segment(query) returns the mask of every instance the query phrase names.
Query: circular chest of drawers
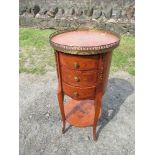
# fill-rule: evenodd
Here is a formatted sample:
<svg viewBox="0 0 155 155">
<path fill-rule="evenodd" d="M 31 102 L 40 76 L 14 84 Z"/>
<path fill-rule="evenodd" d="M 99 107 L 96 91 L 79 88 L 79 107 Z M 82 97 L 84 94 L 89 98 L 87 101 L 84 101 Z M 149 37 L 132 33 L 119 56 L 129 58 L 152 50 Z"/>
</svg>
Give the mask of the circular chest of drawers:
<svg viewBox="0 0 155 155">
<path fill-rule="evenodd" d="M 120 40 L 119 35 L 112 32 L 101 30 L 94 30 L 84 29 L 82 30 L 69 30 L 53 34 L 50 37 L 50 42 L 52 47 L 54 48 L 56 61 L 58 81 L 58 93 L 57 91 L 58 101 L 62 118 L 63 125 L 62 132 L 65 133 L 65 125 L 67 120 L 71 125 L 78 127 L 82 127 L 93 126 L 93 137 L 96 141 L 96 130 L 97 122 L 100 117 L 102 109 L 102 96 L 104 95 L 107 84 L 112 55 L 112 50 L 119 45 Z M 72 98 L 69 102 L 64 104 L 64 95 L 67 95 Z"/>
</svg>

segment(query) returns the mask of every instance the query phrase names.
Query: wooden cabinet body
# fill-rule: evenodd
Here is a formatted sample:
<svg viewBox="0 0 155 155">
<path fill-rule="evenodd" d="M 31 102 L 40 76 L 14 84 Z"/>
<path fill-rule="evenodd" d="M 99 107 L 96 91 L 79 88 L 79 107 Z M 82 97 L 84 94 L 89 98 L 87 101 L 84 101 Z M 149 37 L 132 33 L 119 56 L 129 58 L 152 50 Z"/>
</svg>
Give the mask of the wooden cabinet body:
<svg viewBox="0 0 155 155">
<path fill-rule="evenodd" d="M 96 130 L 97 122 L 101 113 L 101 106 L 102 97 L 104 94 L 107 84 L 112 54 L 112 52 L 109 52 L 93 56 L 83 56 L 66 54 L 61 52 L 55 51 L 55 54 L 57 63 L 58 81 L 59 81 L 58 88 L 58 96 L 60 104 L 60 109 L 64 109 L 60 112 L 63 113 L 64 118 L 62 119 L 67 120 L 68 120 L 69 123 L 75 126 L 80 127 L 94 126 L 94 130 L 93 135 L 94 135 L 94 139 L 96 139 Z M 83 108 L 80 101 L 76 106 L 78 105 L 78 108 L 80 108 L 81 112 L 78 111 L 80 110 L 75 108 L 74 105 L 76 101 L 71 100 L 70 102 L 64 105 L 63 101 L 64 95 L 65 94 L 69 96 L 73 99 L 78 101 L 79 100 L 87 100 L 86 104 L 90 103 L 91 105 L 84 109 Z M 67 104 L 72 104 L 74 106 L 73 107 L 68 106 Z M 71 116 L 70 118 L 70 116 L 66 118 L 66 115 L 67 117 L 69 112 Z M 66 130 L 64 126 L 63 131 Z"/>
<path fill-rule="evenodd" d="M 88 54 L 86 52 L 83 54 L 75 53 L 71 50 L 66 52 L 67 47 L 58 48 L 54 45 L 57 70 L 58 80 L 58 93 L 57 91 L 59 105 L 62 118 L 63 125 L 62 132 L 65 133 L 65 127 L 66 121 L 73 125 L 77 127 L 84 127 L 93 126 L 93 139 L 96 140 L 96 128 L 99 117 L 100 118 L 102 110 L 102 97 L 104 94 L 106 89 L 108 78 L 111 61 L 112 55 L 112 48 L 106 48 L 106 51 L 101 50 L 96 50 L 94 53 Z M 64 104 L 64 95 L 67 95 L 72 98 L 69 102 Z M 118 41 L 117 43 L 116 45 L 118 45 Z"/>
</svg>

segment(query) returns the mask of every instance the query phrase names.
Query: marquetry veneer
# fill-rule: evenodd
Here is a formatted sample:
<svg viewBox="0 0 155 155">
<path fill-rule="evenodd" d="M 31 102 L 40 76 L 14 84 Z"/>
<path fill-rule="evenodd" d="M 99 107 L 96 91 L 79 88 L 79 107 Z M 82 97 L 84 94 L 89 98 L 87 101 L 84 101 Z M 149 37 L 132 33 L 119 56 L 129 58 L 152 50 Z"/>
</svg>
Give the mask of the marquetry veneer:
<svg viewBox="0 0 155 155">
<path fill-rule="evenodd" d="M 102 96 L 104 95 L 107 84 L 112 55 L 113 49 L 118 46 L 120 40 L 119 35 L 109 31 L 99 30 L 81 29 L 83 30 L 69 30 L 53 34 L 50 37 L 50 42 L 55 51 L 56 64 L 57 68 L 58 82 L 58 93 L 57 91 L 59 105 L 62 118 L 63 126 L 62 130 L 64 134 L 66 121 L 73 125 L 77 127 L 82 127 L 93 126 L 93 137 L 96 141 L 96 130 L 97 122 L 101 115 L 102 110 Z M 64 95 L 67 95 L 72 98 L 69 102 L 64 104 Z"/>
</svg>

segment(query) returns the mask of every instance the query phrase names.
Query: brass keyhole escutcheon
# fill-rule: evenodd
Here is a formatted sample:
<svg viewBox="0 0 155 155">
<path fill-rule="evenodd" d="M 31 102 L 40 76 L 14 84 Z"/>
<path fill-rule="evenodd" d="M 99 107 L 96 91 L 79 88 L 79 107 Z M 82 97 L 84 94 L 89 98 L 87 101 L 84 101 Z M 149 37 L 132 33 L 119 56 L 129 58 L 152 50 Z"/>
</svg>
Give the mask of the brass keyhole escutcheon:
<svg viewBox="0 0 155 155">
<path fill-rule="evenodd" d="M 79 68 L 79 64 L 76 62 L 74 62 L 74 67 L 75 69 Z"/>
<path fill-rule="evenodd" d="M 75 97 L 79 96 L 78 92 L 75 92 L 73 93 Z"/>
<path fill-rule="evenodd" d="M 76 76 L 74 76 L 74 80 L 77 82 L 79 82 L 79 78 Z"/>
</svg>

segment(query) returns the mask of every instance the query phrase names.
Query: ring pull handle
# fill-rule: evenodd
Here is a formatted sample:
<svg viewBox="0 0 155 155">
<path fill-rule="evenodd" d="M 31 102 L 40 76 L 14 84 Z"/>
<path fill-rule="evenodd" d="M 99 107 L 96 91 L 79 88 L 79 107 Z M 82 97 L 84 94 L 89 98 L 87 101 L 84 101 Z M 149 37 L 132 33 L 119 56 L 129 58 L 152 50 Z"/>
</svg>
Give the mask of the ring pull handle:
<svg viewBox="0 0 155 155">
<path fill-rule="evenodd" d="M 79 64 L 76 62 L 74 62 L 74 67 L 75 69 L 79 68 Z"/>
<path fill-rule="evenodd" d="M 77 82 L 79 82 L 79 78 L 76 76 L 75 75 L 74 80 Z"/>
<path fill-rule="evenodd" d="M 79 96 L 78 92 L 75 92 L 73 93 L 75 97 L 78 97 Z"/>
</svg>

